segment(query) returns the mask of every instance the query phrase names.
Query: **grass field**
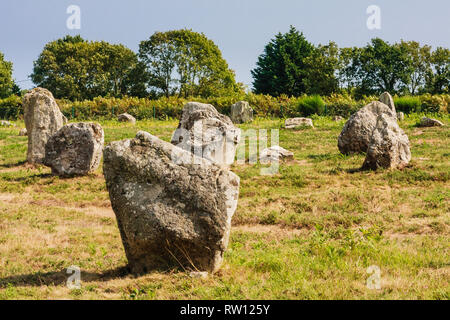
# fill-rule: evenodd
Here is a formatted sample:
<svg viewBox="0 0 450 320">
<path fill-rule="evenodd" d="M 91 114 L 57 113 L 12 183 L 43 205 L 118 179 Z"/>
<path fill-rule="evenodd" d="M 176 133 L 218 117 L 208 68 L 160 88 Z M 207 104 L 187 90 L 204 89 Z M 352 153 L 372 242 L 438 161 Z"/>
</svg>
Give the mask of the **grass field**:
<svg viewBox="0 0 450 320">
<path fill-rule="evenodd" d="M 101 168 L 89 176 L 70 179 L 61 179 L 50 175 L 50 168 L 32 167 L 25 163 L 27 138 L 17 136 L 23 122 L 16 122 L 17 128 L 0 128 L 0 299 L 450 299 L 450 261 L 450 117 L 439 118 L 447 125 L 441 128 L 419 128 L 414 125 L 420 120 L 417 114 L 406 119 L 401 125 L 410 138 L 413 159 L 408 167 L 401 171 L 354 172 L 363 164 L 364 155 L 342 156 L 337 149 L 337 139 L 344 122 L 334 122 L 326 118 L 314 118 L 315 128 L 293 131 L 282 130 L 282 120 L 258 120 L 244 128 L 280 129 L 280 146 L 295 152 L 295 161 L 281 165 L 279 175 L 261 176 L 259 165 L 234 165 L 232 169 L 241 177 L 239 205 L 234 217 L 230 242 L 221 271 L 205 279 L 194 279 L 182 270 L 155 272 L 139 277 L 127 274 L 125 256 L 114 214 L 111 208 Z M 106 142 L 134 137 L 138 130 L 144 130 L 168 141 L 178 121 L 139 121 L 136 126 L 108 121 L 101 123 L 105 130 Z M 68 289 L 66 269 L 74 264 L 81 268 L 82 289 Z M 381 271 L 381 290 L 366 288 L 367 267 L 377 265 Z"/>
</svg>

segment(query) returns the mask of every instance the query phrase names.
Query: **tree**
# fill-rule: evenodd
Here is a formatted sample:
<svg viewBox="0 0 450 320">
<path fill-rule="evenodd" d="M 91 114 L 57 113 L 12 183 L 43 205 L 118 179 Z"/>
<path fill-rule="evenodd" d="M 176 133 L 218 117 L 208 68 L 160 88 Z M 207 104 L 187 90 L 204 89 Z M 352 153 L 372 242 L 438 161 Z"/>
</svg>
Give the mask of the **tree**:
<svg viewBox="0 0 450 320">
<path fill-rule="evenodd" d="M 412 71 L 411 62 L 408 56 L 408 52 L 406 48 L 398 44 L 391 45 L 379 38 L 374 38 L 367 46 L 360 49 L 353 49 L 345 54 L 351 54 L 351 62 L 346 66 L 344 74 L 352 77 L 353 84 L 357 87 L 359 94 L 371 94 L 380 93 L 384 91 L 392 92 L 401 92 L 410 83 L 410 75 Z"/>
<path fill-rule="evenodd" d="M 167 97 L 174 94 L 185 97 L 194 96 L 204 97 L 225 95 L 240 91 L 239 85 L 235 81 L 234 72 L 228 68 L 228 64 L 222 56 L 221 51 L 213 41 L 207 38 L 204 34 L 185 29 L 162 32 L 156 32 L 149 39 L 140 43 L 139 52 L 139 58 L 146 70 L 149 89 L 159 94 L 161 93 Z"/>
<path fill-rule="evenodd" d="M 283 34 L 279 33 L 265 46 L 264 53 L 259 56 L 256 68 L 251 71 L 254 80 L 253 85 L 255 93 L 268 94 L 275 96 L 283 94 L 294 96 L 298 96 L 306 92 L 304 80 L 306 73 L 306 66 L 304 60 L 311 55 L 314 49 L 312 44 L 307 41 L 302 33 L 300 33 L 291 25 L 289 32 Z"/>
<path fill-rule="evenodd" d="M 306 93 L 313 95 L 315 94 L 320 95 L 329 95 L 339 90 L 339 82 L 336 76 L 336 70 L 338 69 L 339 61 L 339 50 L 335 42 L 331 42 L 327 45 L 320 45 L 316 48 L 315 48 L 310 56 L 304 59 L 305 71 L 303 81 Z"/>
<path fill-rule="evenodd" d="M 12 79 L 12 63 L 4 60 L 4 56 L 0 51 L 0 98 L 5 98 L 12 94 L 13 83 L 14 83 Z"/>
<path fill-rule="evenodd" d="M 104 42 L 90 42 L 83 39 L 79 36 L 68 36 L 64 38 L 48 43 L 34 65 L 34 69 L 31 78 L 36 85 L 49 89 L 56 98 L 64 98 L 74 100 L 92 99 L 97 96 L 111 96 L 118 97 L 130 94 L 134 85 L 132 75 L 138 66 L 137 56 L 134 52 L 122 45 L 115 45 Z"/>
<path fill-rule="evenodd" d="M 442 47 L 438 47 L 431 55 L 431 63 L 432 69 L 428 73 L 427 77 L 426 84 L 427 91 L 433 94 L 437 94 L 448 93 L 450 92 L 450 50 Z"/>
<path fill-rule="evenodd" d="M 407 56 L 409 60 L 410 71 L 408 72 L 409 78 L 409 92 L 413 95 L 417 93 L 421 89 L 424 87 L 427 74 L 429 74 L 431 67 L 431 47 L 426 45 L 421 47 L 419 43 L 414 41 L 404 42 L 406 41 L 401 41 L 400 46 L 407 52 Z"/>
</svg>

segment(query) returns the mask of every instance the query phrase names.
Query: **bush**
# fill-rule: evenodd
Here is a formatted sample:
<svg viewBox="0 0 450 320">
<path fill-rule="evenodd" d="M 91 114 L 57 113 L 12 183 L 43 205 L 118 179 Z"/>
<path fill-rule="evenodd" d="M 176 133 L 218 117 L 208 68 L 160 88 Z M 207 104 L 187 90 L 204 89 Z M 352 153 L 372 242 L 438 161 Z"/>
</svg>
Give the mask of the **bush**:
<svg viewBox="0 0 450 320">
<path fill-rule="evenodd" d="M 408 114 L 411 113 L 416 112 L 420 112 L 422 103 L 420 98 L 418 97 L 409 96 L 406 96 L 402 97 L 398 97 L 394 98 L 394 103 L 397 111 L 400 111 Z"/>
<path fill-rule="evenodd" d="M 321 115 L 325 114 L 325 103 L 320 96 L 316 95 L 312 95 L 314 96 L 306 96 L 299 98 L 298 102 L 297 103 L 297 110 L 301 115 L 306 116 L 310 116 L 314 114 Z"/>
<path fill-rule="evenodd" d="M 346 94 L 342 95 L 338 94 L 333 94 L 330 96 L 325 98 L 326 108 L 326 114 L 332 116 L 336 116 L 349 117 L 352 113 L 356 112 L 359 108 L 363 106 L 362 103 L 359 103 L 353 99 L 350 95 Z"/>
<path fill-rule="evenodd" d="M 10 97 L 4 99 L 0 99 L 0 118 L 3 119 L 9 119 L 13 120 L 17 119 L 23 114 L 22 99 L 19 97 L 15 95 L 11 95 Z"/>
<path fill-rule="evenodd" d="M 443 113 L 447 112 L 448 108 L 448 98 L 446 99 L 445 95 L 434 95 L 426 94 L 422 96 L 421 97 L 421 108 L 423 112 L 428 113 L 437 113 L 441 112 Z"/>
</svg>

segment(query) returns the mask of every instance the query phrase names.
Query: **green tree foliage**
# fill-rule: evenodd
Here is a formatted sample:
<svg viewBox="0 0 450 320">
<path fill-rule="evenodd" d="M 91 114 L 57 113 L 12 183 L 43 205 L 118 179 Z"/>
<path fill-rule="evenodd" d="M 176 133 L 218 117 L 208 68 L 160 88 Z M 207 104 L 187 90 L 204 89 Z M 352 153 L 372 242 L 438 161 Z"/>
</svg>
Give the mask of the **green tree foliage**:
<svg viewBox="0 0 450 320">
<path fill-rule="evenodd" d="M 238 92 L 241 88 L 236 84 L 234 72 L 230 70 L 220 50 L 214 42 L 201 33 L 194 32 L 191 30 L 184 29 L 164 32 L 156 32 L 148 40 L 140 42 L 139 57 L 146 69 L 149 89 L 157 94 L 162 94 L 166 96 L 177 95 L 181 97 L 196 96 L 204 97 L 226 95 Z"/>
<path fill-rule="evenodd" d="M 133 76 L 138 65 L 137 57 L 134 52 L 122 45 L 114 45 L 103 41 L 99 42 L 90 42 L 83 39 L 79 36 L 68 36 L 64 38 L 48 43 L 34 64 L 34 68 L 31 78 L 36 85 L 49 89 L 58 98 L 63 98 L 75 100 L 91 99 L 98 96 L 109 96 L 118 97 L 129 94 L 141 95 L 145 94 L 145 87 L 140 89 Z"/>
<path fill-rule="evenodd" d="M 312 51 L 311 56 L 304 58 L 305 71 L 303 81 L 306 93 L 314 95 L 316 94 L 329 95 L 339 90 L 339 82 L 336 76 L 336 71 L 339 65 L 339 50 L 335 42 L 331 42 L 327 45 L 320 45 Z"/>
<path fill-rule="evenodd" d="M 450 93 L 450 50 L 446 48 L 439 47 L 432 53 L 431 58 L 431 65 L 433 71 L 429 71 L 427 77 L 427 82 L 426 86 L 428 92 L 433 94 Z"/>
<path fill-rule="evenodd" d="M 401 41 L 400 45 L 407 54 L 409 68 L 408 72 L 409 84 L 408 88 L 410 94 L 415 95 L 418 91 L 422 91 L 425 84 L 425 80 L 428 73 L 429 74 L 431 70 L 431 47 L 426 45 L 421 47 L 419 43 L 415 41 L 408 41 L 410 42 Z"/>
<path fill-rule="evenodd" d="M 268 94 L 274 96 L 279 96 L 282 94 L 293 96 L 299 96 L 307 91 L 304 80 L 307 73 L 304 59 L 308 57 L 314 52 L 314 47 L 305 39 L 304 35 L 291 26 L 289 32 L 283 34 L 279 33 L 266 46 L 263 54 L 259 56 L 256 68 L 251 71 L 254 80 L 253 85 L 255 93 Z"/>
<path fill-rule="evenodd" d="M 12 63 L 4 60 L 4 56 L 0 51 L 0 99 L 8 97 L 12 92 L 13 85 L 14 83 L 12 79 Z"/>
</svg>

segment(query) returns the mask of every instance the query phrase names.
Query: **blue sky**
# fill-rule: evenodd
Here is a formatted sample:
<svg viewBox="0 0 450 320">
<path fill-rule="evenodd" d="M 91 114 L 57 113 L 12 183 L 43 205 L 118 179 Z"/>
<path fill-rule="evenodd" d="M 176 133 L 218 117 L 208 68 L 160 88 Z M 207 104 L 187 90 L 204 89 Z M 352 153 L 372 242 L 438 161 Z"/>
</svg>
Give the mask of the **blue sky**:
<svg viewBox="0 0 450 320">
<path fill-rule="evenodd" d="M 29 81 L 24 81 L 32 71 L 33 64 L 46 43 L 69 34 L 80 34 L 85 38 L 91 40 L 103 40 L 113 43 L 122 43 L 136 52 L 140 41 L 149 38 L 153 32 L 184 28 L 188 28 L 204 33 L 218 45 L 231 68 L 236 72 L 237 80 L 251 86 L 252 81 L 250 71 L 255 65 L 257 58 L 262 52 L 266 43 L 278 32 L 286 32 L 292 24 L 304 33 L 308 40 L 316 44 L 334 41 L 341 47 L 365 45 L 372 37 L 380 37 L 388 41 L 415 40 L 435 47 L 439 46 L 450 47 L 450 1 L 446 0 L 305 0 L 132 0 L 125 1 L 111 0 L 21 0 L 8 1 L 3 0 L 0 4 L 0 51 L 5 54 L 6 59 L 14 63 L 14 77 L 22 88 L 29 88 L 34 85 Z M 68 30 L 65 22 L 69 16 L 66 12 L 68 6 L 73 4 L 81 7 L 81 30 Z M 366 27 L 367 15 L 366 10 L 369 5 L 378 5 L 381 10 L 381 30 L 370 30 Z"/>
</svg>

